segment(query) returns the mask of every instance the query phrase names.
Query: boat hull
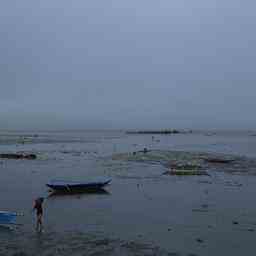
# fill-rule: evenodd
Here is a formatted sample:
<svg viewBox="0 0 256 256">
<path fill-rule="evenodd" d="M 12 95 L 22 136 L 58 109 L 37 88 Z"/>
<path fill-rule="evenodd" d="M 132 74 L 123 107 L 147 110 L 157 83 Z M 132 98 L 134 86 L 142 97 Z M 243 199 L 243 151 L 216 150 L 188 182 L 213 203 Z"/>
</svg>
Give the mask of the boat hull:
<svg viewBox="0 0 256 256">
<path fill-rule="evenodd" d="M 51 189 L 51 190 L 59 192 L 78 192 L 86 191 L 90 192 L 93 191 L 102 190 L 103 188 L 104 187 L 110 183 L 110 180 L 107 180 L 103 182 L 79 183 L 75 183 L 77 184 L 71 183 L 62 183 L 64 184 L 56 183 L 48 183 L 45 185 Z"/>
<path fill-rule="evenodd" d="M 0 225 L 4 225 L 15 224 L 16 222 L 16 220 L 17 214 L 12 212 L 4 212 L 0 211 Z"/>
</svg>

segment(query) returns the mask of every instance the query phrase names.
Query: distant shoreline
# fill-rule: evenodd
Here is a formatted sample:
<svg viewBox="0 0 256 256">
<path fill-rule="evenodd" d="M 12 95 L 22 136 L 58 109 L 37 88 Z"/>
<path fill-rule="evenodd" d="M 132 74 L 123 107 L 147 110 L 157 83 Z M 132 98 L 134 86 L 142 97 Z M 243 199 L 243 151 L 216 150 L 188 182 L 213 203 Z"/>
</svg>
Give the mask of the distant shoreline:
<svg viewBox="0 0 256 256">
<path fill-rule="evenodd" d="M 183 131 L 175 129 L 172 129 L 168 130 L 147 130 L 131 131 L 126 131 L 126 134 L 153 134 L 151 135 L 158 134 L 183 134 L 192 133 L 192 130 L 187 131 Z"/>
</svg>

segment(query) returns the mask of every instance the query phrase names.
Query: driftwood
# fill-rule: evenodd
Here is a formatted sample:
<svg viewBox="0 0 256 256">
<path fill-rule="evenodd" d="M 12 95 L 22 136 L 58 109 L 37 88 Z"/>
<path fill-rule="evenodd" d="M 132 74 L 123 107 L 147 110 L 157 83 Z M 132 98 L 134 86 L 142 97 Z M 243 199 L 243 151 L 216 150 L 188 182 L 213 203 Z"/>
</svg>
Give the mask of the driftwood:
<svg viewBox="0 0 256 256">
<path fill-rule="evenodd" d="M 234 162 L 234 159 L 230 159 L 218 158 L 208 158 L 204 159 L 205 161 L 211 163 L 215 163 L 226 164 Z"/>
<path fill-rule="evenodd" d="M 0 154 L 0 158 L 9 159 L 24 159 L 33 160 L 37 158 L 38 157 L 34 154 L 30 154 L 18 153 L 2 153 L 4 154 Z"/>
</svg>

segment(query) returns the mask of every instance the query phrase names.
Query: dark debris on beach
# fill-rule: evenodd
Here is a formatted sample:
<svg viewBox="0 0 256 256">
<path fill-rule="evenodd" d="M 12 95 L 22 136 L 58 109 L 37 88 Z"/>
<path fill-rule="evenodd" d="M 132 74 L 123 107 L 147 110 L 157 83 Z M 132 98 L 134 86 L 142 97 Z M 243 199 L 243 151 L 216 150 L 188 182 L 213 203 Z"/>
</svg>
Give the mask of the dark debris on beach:
<svg viewBox="0 0 256 256">
<path fill-rule="evenodd" d="M 0 154 L 0 158 L 5 159 L 21 159 L 34 160 L 38 157 L 37 156 L 36 154 L 29 153 L 25 153 L 21 152 L 23 153 L 2 153 Z"/>
</svg>

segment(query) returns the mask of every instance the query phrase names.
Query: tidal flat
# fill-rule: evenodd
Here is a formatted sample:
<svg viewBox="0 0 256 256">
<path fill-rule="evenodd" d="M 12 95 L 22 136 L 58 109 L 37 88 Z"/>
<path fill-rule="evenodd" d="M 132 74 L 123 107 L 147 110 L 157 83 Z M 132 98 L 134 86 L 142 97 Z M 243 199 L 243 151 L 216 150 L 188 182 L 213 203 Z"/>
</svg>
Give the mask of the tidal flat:
<svg viewBox="0 0 256 256">
<path fill-rule="evenodd" d="M 255 255 L 256 207 L 254 196 L 256 189 L 256 138 L 249 132 L 199 132 L 166 135 L 130 134 L 120 131 L 26 132 L 0 132 L 0 154 L 36 154 L 36 159 L 0 159 L 0 194 L 1 210 L 9 210 L 25 214 L 17 219 L 19 224 L 14 230 L 0 228 L 0 238 L 1 242 L 0 255 L 138 255 Z M 51 179 L 64 179 L 84 181 L 89 177 L 106 176 L 112 179 L 111 185 L 106 188 L 106 193 L 99 193 L 63 195 L 51 195 L 45 185 Z M 45 197 L 44 233 L 37 234 L 34 229 L 35 216 L 31 212 L 33 200 L 39 196 Z M 208 175 L 169 175 L 169 170 L 206 170 Z"/>
</svg>

